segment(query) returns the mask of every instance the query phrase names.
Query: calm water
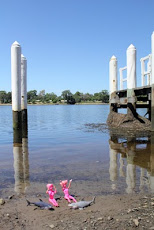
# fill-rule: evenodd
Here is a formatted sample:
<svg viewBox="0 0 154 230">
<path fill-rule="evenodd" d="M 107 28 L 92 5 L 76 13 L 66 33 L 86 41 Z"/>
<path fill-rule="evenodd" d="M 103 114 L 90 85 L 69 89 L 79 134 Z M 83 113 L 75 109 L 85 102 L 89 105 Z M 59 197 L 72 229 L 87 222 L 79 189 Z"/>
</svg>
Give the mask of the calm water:
<svg viewBox="0 0 154 230">
<path fill-rule="evenodd" d="M 145 192 L 154 192 L 154 158 L 149 141 L 149 137 L 131 139 L 128 144 L 127 138 L 115 137 L 110 134 L 105 125 L 109 111 L 109 105 L 60 105 L 50 106 L 28 106 L 28 139 L 22 139 L 22 146 L 13 146 L 12 113 L 11 106 L 0 106 L 0 194 L 5 195 L 15 192 L 20 193 L 41 194 L 45 194 L 45 187 L 48 182 L 56 184 L 60 195 L 61 191 L 59 184 L 59 180 L 68 179 L 73 179 L 71 190 L 74 194 L 79 196 L 92 195 L 124 193 Z M 102 131 L 88 125 L 91 124 L 102 124 Z M 145 110 L 140 110 L 140 114 L 144 114 Z"/>
</svg>

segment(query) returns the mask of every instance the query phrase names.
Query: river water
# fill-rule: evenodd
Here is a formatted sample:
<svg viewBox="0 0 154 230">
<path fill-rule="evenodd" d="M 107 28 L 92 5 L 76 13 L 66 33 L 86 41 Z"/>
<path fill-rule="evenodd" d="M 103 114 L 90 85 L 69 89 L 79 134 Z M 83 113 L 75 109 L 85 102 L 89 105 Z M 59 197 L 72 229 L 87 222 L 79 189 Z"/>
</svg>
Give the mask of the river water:
<svg viewBox="0 0 154 230">
<path fill-rule="evenodd" d="M 106 122 L 109 111 L 109 105 L 36 105 L 28 106 L 28 138 L 22 138 L 22 145 L 13 144 L 12 113 L 11 106 L 0 106 L 0 195 L 21 194 L 45 194 L 47 183 L 54 183 L 61 196 L 61 189 L 58 181 L 65 179 L 72 179 L 71 191 L 77 196 L 94 195 L 119 194 L 132 193 L 154 193 L 154 153 L 153 148 L 150 142 L 151 137 L 143 136 L 130 138 L 113 134 L 106 128 Z M 140 114 L 144 115 L 146 111 L 140 110 Z"/>
</svg>

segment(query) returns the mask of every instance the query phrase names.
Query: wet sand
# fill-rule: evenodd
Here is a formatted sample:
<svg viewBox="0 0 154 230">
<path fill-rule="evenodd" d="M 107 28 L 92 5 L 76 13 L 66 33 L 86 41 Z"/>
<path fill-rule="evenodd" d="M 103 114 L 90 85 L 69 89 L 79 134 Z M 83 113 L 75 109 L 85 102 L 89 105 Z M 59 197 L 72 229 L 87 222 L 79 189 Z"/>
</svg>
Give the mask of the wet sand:
<svg viewBox="0 0 154 230">
<path fill-rule="evenodd" d="M 48 197 L 44 198 L 40 196 L 33 196 L 18 195 L 20 196 L 15 195 L 10 199 L 5 197 L 5 204 L 0 205 L 0 230 L 23 229 L 30 230 L 55 229 L 59 230 L 64 229 L 71 229 L 75 230 L 88 229 L 96 229 L 100 230 L 105 229 L 117 229 L 121 230 L 128 229 L 154 229 L 154 196 L 150 195 L 146 196 L 142 194 L 131 194 L 129 195 L 117 195 L 97 196 L 94 204 L 88 207 L 83 210 L 74 210 L 70 209 L 66 200 L 62 197 L 58 202 L 60 206 L 53 211 L 45 210 L 41 210 L 33 206 L 27 206 L 26 198 L 32 201 L 38 201 L 40 197 L 43 201 L 48 202 Z M 90 200 L 92 197 L 87 196 L 84 200 Z M 77 201 L 84 197 L 76 197 Z"/>
</svg>

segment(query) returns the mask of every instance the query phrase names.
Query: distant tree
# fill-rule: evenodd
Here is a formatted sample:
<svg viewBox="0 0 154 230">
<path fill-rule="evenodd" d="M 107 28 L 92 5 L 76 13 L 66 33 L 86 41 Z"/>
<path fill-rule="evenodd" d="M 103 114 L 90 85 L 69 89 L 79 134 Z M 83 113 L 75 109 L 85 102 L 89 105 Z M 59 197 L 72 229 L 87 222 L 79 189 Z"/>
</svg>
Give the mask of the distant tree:
<svg viewBox="0 0 154 230">
<path fill-rule="evenodd" d="M 67 100 L 68 96 L 71 96 L 73 94 L 69 91 L 71 90 L 64 90 L 63 92 L 62 90 L 61 97 L 64 99 L 62 100 Z"/>
<path fill-rule="evenodd" d="M 32 91 L 28 91 L 27 94 L 27 98 L 28 102 L 30 102 L 34 103 L 35 100 L 36 102 L 37 96 L 37 91 L 35 90 L 30 90 Z"/>
<path fill-rule="evenodd" d="M 85 101 L 91 101 L 93 96 L 92 94 L 87 93 L 82 95 L 82 100 Z"/>
<path fill-rule="evenodd" d="M 12 101 L 12 93 L 10 92 L 8 92 L 6 96 L 7 103 L 11 103 Z"/>
<path fill-rule="evenodd" d="M 67 104 L 75 104 L 76 102 L 73 96 L 74 95 L 68 95 L 67 98 Z"/>
<path fill-rule="evenodd" d="M 81 102 L 82 96 L 82 95 L 78 90 L 73 96 L 75 100 L 76 104 L 77 103 Z"/>
<path fill-rule="evenodd" d="M 45 95 L 45 90 L 41 90 L 38 95 L 40 97 L 44 97 Z"/>
<path fill-rule="evenodd" d="M 7 95 L 6 91 L 0 91 L 0 103 L 3 103 L 1 104 L 6 103 L 6 95 Z"/>
<path fill-rule="evenodd" d="M 99 93 L 94 93 L 93 98 L 94 101 L 101 101 L 101 94 Z"/>
<path fill-rule="evenodd" d="M 109 94 L 107 90 L 102 90 L 100 93 L 100 98 L 103 103 L 108 103 L 109 101 Z"/>
<path fill-rule="evenodd" d="M 44 98 L 45 98 L 45 101 L 48 102 L 52 101 L 53 103 L 57 103 L 58 100 L 57 95 L 52 92 L 53 93 L 47 93 Z"/>
</svg>

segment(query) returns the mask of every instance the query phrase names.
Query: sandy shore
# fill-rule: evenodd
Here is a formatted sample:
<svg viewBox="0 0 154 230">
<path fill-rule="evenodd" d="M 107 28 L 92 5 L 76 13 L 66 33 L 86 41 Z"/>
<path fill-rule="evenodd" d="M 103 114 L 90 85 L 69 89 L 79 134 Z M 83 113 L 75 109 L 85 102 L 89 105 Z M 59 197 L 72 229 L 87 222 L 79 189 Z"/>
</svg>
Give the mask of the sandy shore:
<svg viewBox="0 0 154 230">
<path fill-rule="evenodd" d="M 130 195 L 120 195 L 98 196 L 96 198 L 95 203 L 88 207 L 83 210 L 73 210 L 68 207 L 68 203 L 63 197 L 59 200 L 58 200 L 60 207 L 55 209 L 54 211 L 36 209 L 36 206 L 27 206 L 26 198 L 32 201 L 37 201 L 41 198 L 43 201 L 48 202 L 48 197 L 43 198 L 39 196 L 40 197 L 28 197 L 24 195 L 20 196 L 15 195 L 10 199 L 6 197 L 4 205 L 0 205 L 0 230 L 23 229 L 29 230 L 56 229 L 58 230 L 65 229 L 81 230 L 96 229 L 100 230 L 105 229 L 117 229 L 121 230 L 128 229 L 154 229 L 154 196 L 150 195 L 146 196 L 142 194 L 132 194 Z M 85 200 L 89 200 L 93 197 L 85 197 Z M 82 197 L 77 197 L 78 201 Z"/>
</svg>

